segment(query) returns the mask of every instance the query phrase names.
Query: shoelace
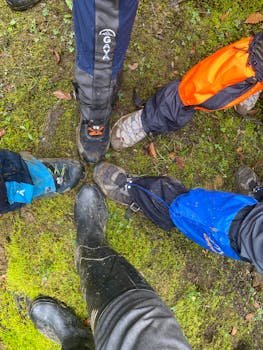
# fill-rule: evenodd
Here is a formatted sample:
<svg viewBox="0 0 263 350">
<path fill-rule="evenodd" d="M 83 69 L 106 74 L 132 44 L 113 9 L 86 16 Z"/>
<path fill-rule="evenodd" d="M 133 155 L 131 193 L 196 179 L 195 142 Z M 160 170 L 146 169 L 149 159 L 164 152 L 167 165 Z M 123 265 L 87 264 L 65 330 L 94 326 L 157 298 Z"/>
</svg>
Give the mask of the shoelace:
<svg viewBox="0 0 263 350">
<path fill-rule="evenodd" d="M 63 184 L 66 167 L 64 163 L 61 170 L 61 172 L 58 168 L 56 163 L 53 171 L 53 173 L 55 177 L 56 182 L 58 185 L 62 185 Z"/>
<path fill-rule="evenodd" d="M 90 136 L 102 136 L 104 132 L 105 126 L 103 125 L 92 125 L 94 126 L 88 127 L 88 132 Z"/>
</svg>

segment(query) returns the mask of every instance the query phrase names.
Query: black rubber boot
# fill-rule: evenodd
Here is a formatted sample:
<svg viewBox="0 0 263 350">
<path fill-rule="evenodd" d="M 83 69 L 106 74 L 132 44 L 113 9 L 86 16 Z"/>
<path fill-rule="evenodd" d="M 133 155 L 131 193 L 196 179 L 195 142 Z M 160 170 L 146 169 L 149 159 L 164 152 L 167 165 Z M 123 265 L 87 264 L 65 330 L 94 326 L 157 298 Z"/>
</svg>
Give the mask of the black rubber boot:
<svg viewBox="0 0 263 350">
<path fill-rule="evenodd" d="M 12 10 L 21 11 L 26 10 L 33 7 L 33 6 L 39 2 L 41 1 L 39 0 L 6 0 L 7 3 Z"/>
<path fill-rule="evenodd" d="M 91 317 L 91 324 L 93 331 L 101 314 L 108 304 L 123 293 L 129 290 L 141 289 L 152 290 L 152 289 L 135 268 L 108 246 L 105 236 L 105 230 L 107 218 L 107 211 L 105 202 L 102 194 L 96 185 L 85 185 L 80 191 L 77 197 L 75 207 L 75 217 L 77 225 L 77 247 L 76 261 L 78 272 L 80 276 L 83 291 Z"/>
<path fill-rule="evenodd" d="M 60 302 L 52 298 L 43 296 L 35 299 L 30 306 L 29 311 L 29 315 L 36 328 L 45 336 L 51 340 L 61 345 L 63 350 L 90 350 L 94 349 L 92 333 L 88 329 L 83 326 L 81 322 L 67 306 Z"/>
</svg>

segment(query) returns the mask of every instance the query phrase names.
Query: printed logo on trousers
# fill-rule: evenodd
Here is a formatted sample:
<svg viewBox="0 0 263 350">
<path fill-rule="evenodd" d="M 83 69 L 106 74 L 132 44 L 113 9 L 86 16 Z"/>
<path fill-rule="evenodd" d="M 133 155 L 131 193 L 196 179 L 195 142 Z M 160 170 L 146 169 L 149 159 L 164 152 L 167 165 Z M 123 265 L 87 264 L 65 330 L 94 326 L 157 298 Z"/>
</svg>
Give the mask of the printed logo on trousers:
<svg viewBox="0 0 263 350">
<path fill-rule="evenodd" d="M 109 55 L 111 51 L 112 38 L 115 37 L 116 37 L 116 33 L 113 30 L 109 29 L 104 29 L 99 32 L 100 37 L 101 36 L 103 36 L 103 45 L 102 50 L 103 48 L 103 54 L 104 54 L 102 58 L 105 61 L 109 61 L 111 60 L 109 56 Z"/>
</svg>

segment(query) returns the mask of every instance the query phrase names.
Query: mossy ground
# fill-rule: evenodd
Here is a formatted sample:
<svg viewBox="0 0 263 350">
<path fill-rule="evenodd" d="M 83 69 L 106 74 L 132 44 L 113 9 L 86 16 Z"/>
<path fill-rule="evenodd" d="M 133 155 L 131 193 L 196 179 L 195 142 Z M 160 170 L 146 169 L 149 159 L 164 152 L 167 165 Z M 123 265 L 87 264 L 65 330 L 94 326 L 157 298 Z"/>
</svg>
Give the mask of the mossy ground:
<svg viewBox="0 0 263 350">
<path fill-rule="evenodd" d="M 107 235 L 111 244 L 140 270 L 174 312 L 194 349 L 234 349 L 239 350 L 262 349 L 263 294 L 259 287 L 252 287 L 252 276 L 250 266 L 209 254 L 190 242 L 175 230 L 168 234 L 158 229 L 139 215 L 128 221 L 124 218 L 124 210 L 113 203 L 109 203 L 110 214 Z M 0 0 L 0 40 L 1 76 L 0 127 L 6 129 L 6 134 L 0 141 L 1 148 L 8 148 L 16 151 L 27 150 L 38 156 L 68 156 L 77 157 L 75 142 L 75 129 L 77 122 L 74 102 L 58 102 L 52 93 L 59 89 L 70 91 L 74 59 L 71 15 L 63 0 L 42 2 L 31 11 L 20 13 L 11 12 L 4 0 Z M 18 212 L 5 215 L 0 222 L 1 242 L 5 240 L 8 267 L 6 280 L 1 282 L 0 332 L 3 345 L 8 350 L 26 349 L 33 350 L 60 349 L 48 341 L 33 328 L 27 316 L 27 301 L 41 294 L 53 296 L 68 304 L 82 318 L 86 317 L 85 305 L 79 290 L 79 280 L 74 267 L 75 230 L 73 222 L 73 204 L 76 191 L 64 196 L 37 201 Z M 142 98 L 148 98 L 159 86 L 179 77 L 196 62 L 220 47 L 260 29 L 260 25 L 247 25 L 243 23 L 249 14 L 262 10 L 262 0 L 182 1 L 179 6 L 173 6 L 174 1 L 141 0 L 130 46 L 124 68 L 124 81 L 113 118 L 114 121 L 122 114 L 133 110 L 132 91 L 135 85 Z M 231 110 L 211 114 L 197 113 L 193 121 L 180 132 L 158 137 L 154 140 L 158 158 L 155 163 L 146 150 L 149 140 L 144 141 L 132 150 L 120 153 L 110 150 L 105 158 L 128 169 L 130 173 L 149 174 L 172 174 L 188 185 L 233 190 L 233 175 L 239 164 L 244 163 L 253 167 L 262 177 L 262 106 L 259 102 L 256 113 L 249 119 L 240 118 Z M 49 125 L 48 114 L 52 108 L 61 110 L 49 136 L 48 145 L 42 142 Z M 53 48 L 61 54 L 61 64 L 57 65 L 51 51 Z M 87 166 L 87 181 L 91 180 L 92 168 Z M 246 321 L 245 316 L 249 313 L 254 313 L 253 321 Z M 133 72 L 128 65 L 136 62 L 139 67 Z M 234 326 L 237 330 L 236 336 L 230 334 Z M 177 157 L 182 158 L 184 164 L 179 166 Z"/>
</svg>

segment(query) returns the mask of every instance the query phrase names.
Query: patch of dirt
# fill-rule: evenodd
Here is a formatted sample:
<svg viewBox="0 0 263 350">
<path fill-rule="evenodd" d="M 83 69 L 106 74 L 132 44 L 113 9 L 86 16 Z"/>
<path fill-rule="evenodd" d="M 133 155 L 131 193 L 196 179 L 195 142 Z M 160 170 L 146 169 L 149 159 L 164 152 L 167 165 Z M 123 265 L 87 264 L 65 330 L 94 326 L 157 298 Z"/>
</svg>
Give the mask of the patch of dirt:
<svg viewBox="0 0 263 350">
<path fill-rule="evenodd" d="M 4 284 L 6 279 L 7 263 L 7 257 L 5 251 L 5 244 L 9 242 L 10 238 L 9 238 L 7 233 L 8 231 L 5 224 L 2 221 L 3 225 L 1 226 L 0 233 L 0 288 L 5 285 Z M 0 215 L 0 219 L 1 221 L 1 217 Z M 1 346 L 0 349 L 1 350 Z"/>
<path fill-rule="evenodd" d="M 205 329 L 204 334 L 204 336 L 207 343 L 212 343 L 214 337 L 216 336 L 217 332 L 217 325 L 215 324 L 211 324 Z"/>
<path fill-rule="evenodd" d="M 208 290 L 213 287 L 214 283 L 214 280 L 218 277 L 215 273 L 215 277 L 212 272 L 211 270 L 209 273 L 209 279 L 204 269 L 202 272 L 200 269 L 200 265 L 194 261 L 187 261 L 185 268 L 182 275 L 184 279 L 190 281 L 197 286 L 199 290 Z"/>
<path fill-rule="evenodd" d="M 64 112 L 64 110 L 61 106 L 59 102 L 57 104 L 53 106 L 51 110 L 49 111 L 45 121 L 45 129 L 44 134 L 40 139 L 40 143 L 43 149 L 45 150 L 51 148 L 51 142 L 53 135 L 54 135 L 60 119 Z"/>
<path fill-rule="evenodd" d="M 234 350 L 250 350 L 251 348 L 247 341 L 246 340 L 242 340 L 242 338 L 238 343 L 236 347 L 234 347 Z"/>
<path fill-rule="evenodd" d="M 5 253 L 4 246 L 3 242 L 0 241 L 0 284 L 3 277 L 3 276 L 6 272 L 7 266 L 7 262 Z"/>
</svg>

